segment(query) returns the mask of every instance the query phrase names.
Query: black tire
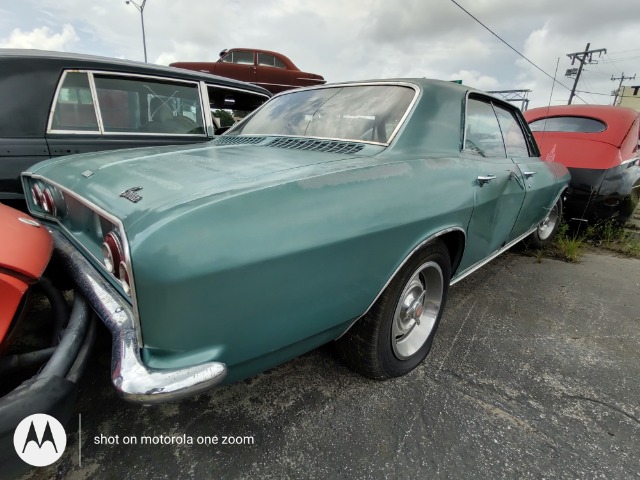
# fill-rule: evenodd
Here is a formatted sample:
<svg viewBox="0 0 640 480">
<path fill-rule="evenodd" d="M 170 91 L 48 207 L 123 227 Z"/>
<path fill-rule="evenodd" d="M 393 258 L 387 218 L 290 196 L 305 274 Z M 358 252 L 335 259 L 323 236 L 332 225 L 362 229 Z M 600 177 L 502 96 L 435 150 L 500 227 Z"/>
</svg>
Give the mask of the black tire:
<svg viewBox="0 0 640 480">
<path fill-rule="evenodd" d="M 543 248 L 552 243 L 557 233 L 562 222 L 563 207 L 562 196 L 561 196 L 545 218 L 538 226 L 534 232 L 526 239 L 528 245 L 537 248 Z"/>
<path fill-rule="evenodd" d="M 339 354 L 352 369 L 365 376 L 379 380 L 383 380 L 404 375 L 418 366 L 428 354 L 445 306 L 449 286 L 451 271 L 449 252 L 441 241 L 436 241 L 424 247 L 404 265 L 367 313 L 347 332 L 336 342 Z M 419 296 L 421 283 L 425 292 Z"/>
</svg>

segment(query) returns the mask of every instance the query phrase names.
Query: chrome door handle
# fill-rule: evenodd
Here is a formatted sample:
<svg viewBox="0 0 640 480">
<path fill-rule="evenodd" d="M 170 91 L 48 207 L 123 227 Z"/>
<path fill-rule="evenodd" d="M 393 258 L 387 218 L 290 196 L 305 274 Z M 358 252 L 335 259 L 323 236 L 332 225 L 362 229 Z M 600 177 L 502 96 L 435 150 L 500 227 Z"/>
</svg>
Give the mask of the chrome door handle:
<svg viewBox="0 0 640 480">
<path fill-rule="evenodd" d="M 481 187 L 485 184 L 490 182 L 496 178 L 496 176 L 495 175 L 487 174 L 488 175 L 478 176 L 477 178 L 478 182 Z"/>
<path fill-rule="evenodd" d="M 533 171 L 527 171 L 523 172 L 523 174 L 526 180 L 527 179 L 535 175 L 536 175 L 537 172 Z"/>
</svg>

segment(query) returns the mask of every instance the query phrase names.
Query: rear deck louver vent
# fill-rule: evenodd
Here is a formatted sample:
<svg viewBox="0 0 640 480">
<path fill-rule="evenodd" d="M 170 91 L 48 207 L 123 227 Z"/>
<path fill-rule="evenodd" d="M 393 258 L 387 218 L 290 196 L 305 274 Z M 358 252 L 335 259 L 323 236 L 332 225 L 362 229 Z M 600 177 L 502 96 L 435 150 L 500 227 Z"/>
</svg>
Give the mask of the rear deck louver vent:
<svg viewBox="0 0 640 480">
<path fill-rule="evenodd" d="M 283 138 L 279 138 L 267 145 L 269 147 L 287 148 L 331 153 L 348 154 L 353 154 L 362 150 L 365 147 L 361 144 L 345 142 L 325 140 L 297 139 Z"/>
<path fill-rule="evenodd" d="M 217 146 L 235 145 L 254 144 L 258 144 L 265 140 L 265 137 L 252 137 L 248 136 L 227 135 L 221 136 L 213 140 L 213 144 Z"/>
</svg>

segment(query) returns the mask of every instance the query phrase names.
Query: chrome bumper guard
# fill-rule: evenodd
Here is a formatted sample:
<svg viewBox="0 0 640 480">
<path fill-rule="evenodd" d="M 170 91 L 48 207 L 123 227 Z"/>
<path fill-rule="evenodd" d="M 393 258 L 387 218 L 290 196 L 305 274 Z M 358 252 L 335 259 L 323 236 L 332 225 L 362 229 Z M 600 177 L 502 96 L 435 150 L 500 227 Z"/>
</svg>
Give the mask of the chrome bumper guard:
<svg viewBox="0 0 640 480">
<path fill-rule="evenodd" d="M 137 339 L 134 314 L 130 305 L 120 294 L 60 232 L 52 230 L 56 251 L 78 288 L 86 298 L 90 305 L 112 333 L 112 382 L 119 394 L 125 399 L 134 403 L 149 404 L 168 402 L 195 395 L 221 383 L 227 375 L 227 368 L 225 364 L 217 362 L 208 362 L 178 369 L 155 369 L 147 367 L 142 361 L 140 354 L 140 346 Z"/>
</svg>

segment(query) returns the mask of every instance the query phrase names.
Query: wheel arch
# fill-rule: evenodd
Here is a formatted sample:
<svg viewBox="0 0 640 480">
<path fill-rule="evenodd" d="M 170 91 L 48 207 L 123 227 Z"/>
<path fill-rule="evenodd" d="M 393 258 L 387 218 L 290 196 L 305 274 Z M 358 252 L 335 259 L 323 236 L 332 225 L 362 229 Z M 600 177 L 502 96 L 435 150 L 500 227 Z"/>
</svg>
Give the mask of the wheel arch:
<svg viewBox="0 0 640 480">
<path fill-rule="evenodd" d="M 421 251 L 426 246 L 437 240 L 441 241 L 447 249 L 451 263 L 451 276 L 453 276 L 459 265 L 463 255 L 466 243 L 466 232 L 460 227 L 449 227 L 429 236 L 417 244 L 403 259 L 365 310 L 356 318 L 350 323 L 348 327 L 338 338 L 343 336 L 363 317 L 368 313 L 385 290 L 407 262 Z"/>
</svg>

